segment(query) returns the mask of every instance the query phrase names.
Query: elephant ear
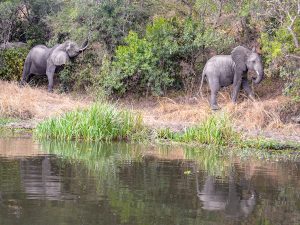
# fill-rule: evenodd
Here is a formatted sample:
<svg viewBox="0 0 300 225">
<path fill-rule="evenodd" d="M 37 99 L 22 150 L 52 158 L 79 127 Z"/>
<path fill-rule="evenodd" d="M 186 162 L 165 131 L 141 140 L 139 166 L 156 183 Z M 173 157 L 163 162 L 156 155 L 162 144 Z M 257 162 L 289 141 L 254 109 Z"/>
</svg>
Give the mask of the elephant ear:
<svg viewBox="0 0 300 225">
<path fill-rule="evenodd" d="M 234 48 L 231 53 L 231 56 L 236 66 L 236 70 L 242 72 L 247 70 L 246 61 L 247 63 L 247 55 L 249 54 L 249 50 L 246 48 L 242 46 L 237 46 L 239 47 Z"/>
<path fill-rule="evenodd" d="M 69 62 L 69 58 L 68 54 L 64 51 L 63 50 L 59 50 L 55 51 L 55 49 L 50 56 L 48 60 L 48 62 L 56 66 L 58 66 L 66 64 Z"/>
</svg>

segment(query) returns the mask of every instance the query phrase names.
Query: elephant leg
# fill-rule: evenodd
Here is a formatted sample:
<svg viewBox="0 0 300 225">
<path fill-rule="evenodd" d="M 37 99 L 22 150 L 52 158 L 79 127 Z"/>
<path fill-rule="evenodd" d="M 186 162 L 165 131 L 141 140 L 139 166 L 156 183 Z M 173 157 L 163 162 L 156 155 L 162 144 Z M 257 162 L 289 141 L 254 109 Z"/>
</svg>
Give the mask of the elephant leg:
<svg viewBox="0 0 300 225">
<path fill-rule="evenodd" d="M 54 65 L 49 67 L 48 66 L 46 73 L 46 74 L 48 78 L 48 90 L 49 92 L 53 92 L 53 79 L 56 67 Z"/>
<path fill-rule="evenodd" d="M 233 85 L 232 98 L 233 103 L 236 103 L 237 99 L 238 93 L 240 90 L 242 82 L 242 78 L 241 76 L 237 77 L 236 78 L 236 74 L 235 76 Z"/>
<path fill-rule="evenodd" d="M 249 98 L 254 99 L 254 97 L 255 99 L 254 94 L 249 84 L 247 79 L 242 79 L 242 87 L 246 92 L 249 97 Z"/>
<path fill-rule="evenodd" d="M 218 82 L 214 83 L 213 83 L 210 88 L 211 90 L 211 97 L 210 101 L 211 107 L 212 110 L 216 110 L 220 109 L 217 103 L 217 96 L 218 92 L 220 89 L 220 84 L 219 86 Z"/>
</svg>

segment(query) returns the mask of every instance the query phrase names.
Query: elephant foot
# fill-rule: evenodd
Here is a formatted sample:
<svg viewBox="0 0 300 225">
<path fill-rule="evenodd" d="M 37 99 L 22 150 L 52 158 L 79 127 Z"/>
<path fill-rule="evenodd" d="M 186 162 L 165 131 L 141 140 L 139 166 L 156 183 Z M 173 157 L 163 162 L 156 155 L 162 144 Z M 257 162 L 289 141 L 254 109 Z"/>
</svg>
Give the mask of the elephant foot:
<svg viewBox="0 0 300 225">
<path fill-rule="evenodd" d="M 24 87 L 26 83 L 26 82 L 22 80 L 18 83 L 19 87 Z"/>
<path fill-rule="evenodd" d="M 48 88 L 48 92 L 51 93 L 53 93 L 53 89 L 52 88 Z"/>
<path fill-rule="evenodd" d="M 212 105 L 211 108 L 213 110 L 219 110 L 221 108 L 217 105 Z"/>
</svg>

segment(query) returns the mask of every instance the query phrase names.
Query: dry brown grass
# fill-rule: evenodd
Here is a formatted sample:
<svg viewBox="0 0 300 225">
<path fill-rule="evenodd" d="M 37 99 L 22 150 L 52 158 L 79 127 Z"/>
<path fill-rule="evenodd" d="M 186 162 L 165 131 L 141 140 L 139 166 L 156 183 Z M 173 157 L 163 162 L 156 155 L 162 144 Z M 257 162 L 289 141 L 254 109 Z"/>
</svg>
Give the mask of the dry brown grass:
<svg viewBox="0 0 300 225">
<path fill-rule="evenodd" d="M 231 103 L 229 91 L 224 91 L 219 94 L 218 102 L 221 107 L 220 111 L 224 111 L 230 115 L 234 123 L 234 126 L 240 130 L 249 131 L 259 130 L 268 131 L 272 131 L 289 134 L 297 134 L 300 130 L 299 125 L 287 123 L 284 123 L 280 117 L 283 106 L 290 100 L 288 98 L 280 95 L 265 99 L 258 99 L 254 101 L 244 97 L 241 98 L 238 104 Z M 215 113 L 210 110 L 208 99 L 208 95 L 203 98 L 193 98 L 179 99 L 161 98 L 157 99 L 156 104 L 149 107 L 144 107 L 140 110 L 144 117 L 146 123 L 154 127 L 168 127 L 176 129 L 180 129 L 200 122 L 206 119 L 210 114 Z"/>
<path fill-rule="evenodd" d="M 233 120 L 234 124 L 237 129 L 250 132 L 255 130 L 258 131 L 269 131 L 298 136 L 300 129 L 299 125 L 283 122 L 282 115 L 286 109 L 289 99 L 279 93 L 281 83 L 275 83 L 279 87 L 269 84 L 262 87 L 258 92 L 260 96 L 264 96 L 264 98 L 251 101 L 246 97 L 240 96 L 240 102 L 236 105 L 232 104 L 230 98 L 230 90 L 225 90 L 220 92 L 218 100 L 221 110 L 229 114 Z M 40 89 L 28 87 L 21 88 L 15 83 L 11 83 L 0 81 L 0 116 L 15 117 L 23 119 L 31 119 L 38 120 L 54 116 L 79 107 L 85 107 L 91 104 L 91 101 L 83 100 L 76 100 L 68 95 L 48 93 L 45 89 Z M 139 100 L 135 99 L 122 101 L 125 108 L 131 108 L 142 113 L 145 123 L 154 128 L 168 127 L 174 130 L 180 130 L 198 123 L 206 119 L 210 114 L 215 113 L 210 110 L 208 100 L 209 94 L 206 90 L 204 98 L 198 97 L 179 96 L 170 98 L 164 97 Z"/>
<path fill-rule="evenodd" d="M 70 96 L 60 94 L 48 93 L 46 90 L 34 88 L 27 86 L 20 88 L 17 83 L 11 83 L 3 81 L 0 81 L 0 116 L 9 117 L 15 117 L 23 119 L 42 119 L 57 115 L 76 108 L 80 107 L 84 107 L 88 104 L 82 100 L 81 101 L 72 99 Z"/>
</svg>

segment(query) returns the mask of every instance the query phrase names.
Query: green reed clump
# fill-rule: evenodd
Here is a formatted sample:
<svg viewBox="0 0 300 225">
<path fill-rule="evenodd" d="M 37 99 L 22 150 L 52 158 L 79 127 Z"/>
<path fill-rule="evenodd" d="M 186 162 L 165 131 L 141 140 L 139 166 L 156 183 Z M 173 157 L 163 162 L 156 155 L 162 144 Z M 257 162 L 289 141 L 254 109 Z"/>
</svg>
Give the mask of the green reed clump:
<svg viewBox="0 0 300 225">
<path fill-rule="evenodd" d="M 87 109 L 79 109 L 75 111 L 67 113 L 65 115 L 47 120 L 38 125 L 35 131 L 35 135 L 39 138 L 67 140 L 73 140 L 71 139 L 80 140 L 80 139 L 87 140 L 109 141 L 118 140 L 133 140 L 142 138 L 143 134 L 146 130 L 142 122 L 142 118 L 140 114 L 134 114 L 127 110 L 118 110 L 115 106 L 107 104 L 96 104 Z"/>
<path fill-rule="evenodd" d="M 164 129 L 157 132 L 157 138 L 171 140 L 179 142 L 197 142 L 203 144 L 223 145 L 227 145 L 239 141 L 239 136 L 234 130 L 230 119 L 226 114 L 220 113 L 222 114 L 213 114 L 208 117 L 205 121 L 196 126 L 191 127 L 187 128 L 182 132 L 178 133 L 179 132 L 173 132 L 168 129 Z"/>
</svg>

